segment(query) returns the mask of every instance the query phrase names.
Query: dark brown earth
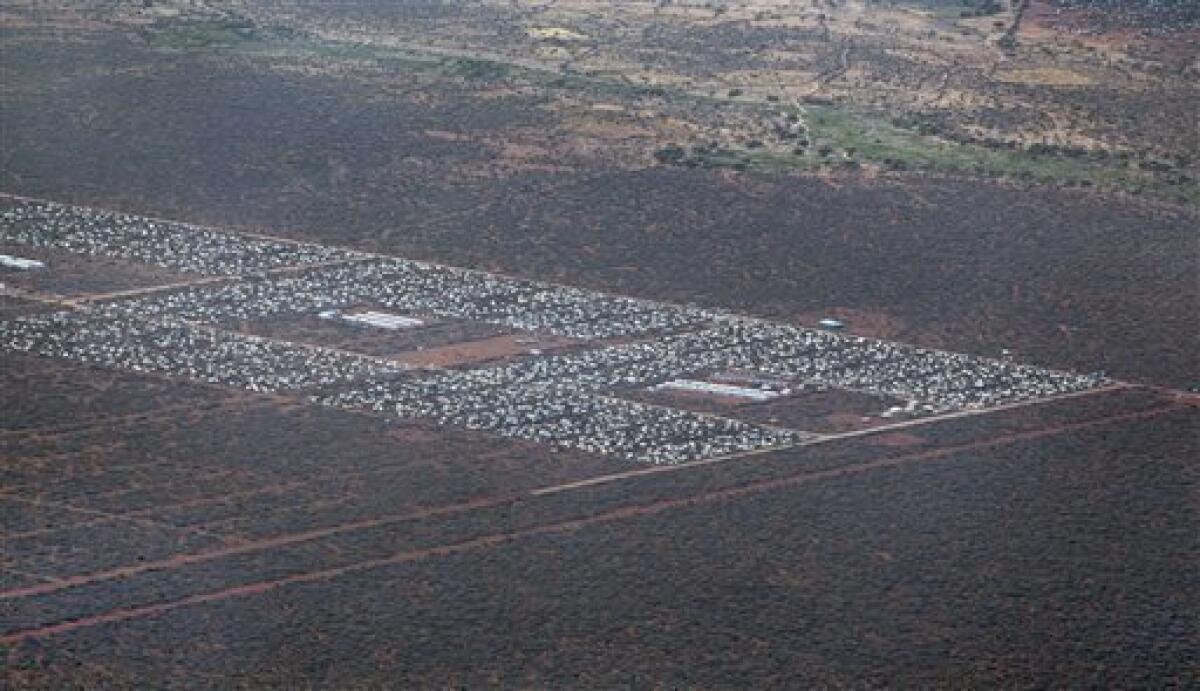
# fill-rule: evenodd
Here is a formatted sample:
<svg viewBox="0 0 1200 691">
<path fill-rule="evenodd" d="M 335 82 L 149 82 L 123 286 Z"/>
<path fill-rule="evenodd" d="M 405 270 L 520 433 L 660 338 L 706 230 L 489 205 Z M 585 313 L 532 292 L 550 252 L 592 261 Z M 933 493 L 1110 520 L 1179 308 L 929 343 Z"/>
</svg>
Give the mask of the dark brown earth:
<svg viewBox="0 0 1200 691">
<path fill-rule="evenodd" d="M 0 296 L 0 316 L 6 318 L 19 316 L 49 310 L 55 306 L 16 295 L 5 294 Z"/>
<path fill-rule="evenodd" d="M 2 443 L 6 608 L 0 640 L 7 684 L 23 688 L 101 686 L 492 685 L 542 686 L 919 685 L 1190 685 L 1200 681 L 1187 661 L 1196 640 L 1196 408 L 1150 391 L 1126 390 L 927 426 L 905 445 L 879 444 L 869 437 L 544 494 L 526 490 L 633 467 L 450 430 L 437 430 L 174 382 L 10 356 L 3 369 L 6 417 Z"/>
<path fill-rule="evenodd" d="M 389 330 L 362 324 L 348 323 L 338 319 L 324 319 L 315 314 L 291 315 L 274 316 L 243 323 L 225 325 L 250 334 L 336 348 L 377 356 L 398 356 L 415 351 L 492 338 L 509 332 L 504 329 L 490 324 L 461 320 L 441 319 L 424 315 L 400 315 L 422 319 L 425 323 L 413 328 Z M 367 307 L 388 313 L 396 313 L 392 309 Z"/>
<path fill-rule="evenodd" d="M 149 72 L 123 69 L 145 63 L 146 51 L 127 41 L 108 38 L 78 46 L 69 57 L 48 44 L 28 43 L 9 62 L 24 87 L 10 89 L 0 116 L 9 143 L 3 185 L 11 192 L 269 232 L 669 300 L 692 301 L 791 320 L 850 309 L 892 326 L 894 339 L 994 356 L 1006 347 L 1031 362 L 1183 387 L 1195 386 L 1200 341 L 1193 323 L 1200 283 L 1193 280 L 1198 253 L 1195 212 L 1073 191 L 914 177 L 902 183 L 849 176 L 835 179 L 776 177 L 681 169 L 633 170 L 568 162 L 557 172 L 463 174 L 466 168 L 486 170 L 494 152 L 478 142 L 516 130 L 545 126 L 556 118 L 522 94 L 481 100 L 469 84 L 454 88 L 413 83 L 411 90 L 265 70 L 247 57 L 158 52 Z M 458 132 L 458 141 L 424 135 L 427 130 Z"/>
<path fill-rule="evenodd" d="M 1200 416 L 1194 396 L 1145 386 L 666 471 L 459 430 L 314 407 L 301 402 L 12 354 L 0 356 L 0 688 L 611 687 L 1196 687 L 1200 612 L 1198 502 Z M 0 190 L 298 237 L 668 300 L 693 301 L 806 323 L 825 313 L 846 316 L 851 331 L 994 356 L 1007 347 L 1018 359 L 1182 388 L 1198 386 L 1196 211 L 1073 190 L 924 177 L 788 176 L 618 165 L 557 142 L 523 166 L 503 158 L 514 133 L 552 131 L 560 117 L 536 93 L 454 78 L 433 83 L 400 70 L 366 78 L 225 52 L 148 50 L 142 36 L 82 21 L 79 28 L 1 28 Z M 39 287 L 50 291 L 105 290 L 166 278 L 114 270 L 99 277 L 67 264 Z M 324 324 L 246 324 L 247 329 L 384 352 L 400 344 L 324 332 Z M 796 414 L 857 416 L 859 404 L 832 398 Z M 42 302 L 2 295 L 0 318 L 47 309 Z M 404 10 L 437 17 L 435 4 L 407 3 Z M 1121 109 L 1128 103 L 1097 99 L 1084 107 Z"/>
<path fill-rule="evenodd" d="M 18 245 L 0 244 L 0 253 L 44 262 L 45 268 L 22 270 L 0 267 L 0 281 L 12 288 L 53 296 L 65 297 L 132 290 L 184 280 L 194 279 L 195 275 L 185 275 L 136 263 L 107 258 L 85 256 L 57 250 Z"/>
</svg>

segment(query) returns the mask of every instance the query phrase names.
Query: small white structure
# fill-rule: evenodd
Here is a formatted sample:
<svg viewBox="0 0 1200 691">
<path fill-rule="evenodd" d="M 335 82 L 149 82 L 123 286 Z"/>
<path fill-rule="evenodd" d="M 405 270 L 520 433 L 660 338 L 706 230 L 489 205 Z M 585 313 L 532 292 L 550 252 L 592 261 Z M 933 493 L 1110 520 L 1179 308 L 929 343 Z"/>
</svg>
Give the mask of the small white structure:
<svg viewBox="0 0 1200 691">
<path fill-rule="evenodd" d="M 782 396 L 781 392 L 770 390 L 765 390 L 726 384 L 684 379 L 677 379 L 654 386 L 651 390 L 661 390 L 665 389 L 689 391 L 743 398 L 758 401 L 770 400 Z"/>
<path fill-rule="evenodd" d="M 0 266 L 22 270 L 27 270 L 41 268 L 45 267 L 44 262 L 36 260 L 18 257 L 6 254 L 0 254 Z"/>
<path fill-rule="evenodd" d="M 388 330 L 398 330 L 412 328 L 423 325 L 424 321 L 420 319 L 375 311 L 368 311 L 349 313 L 344 313 L 338 310 L 326 310 L 319 313 L 320 317 L 324 319 L 338 319 L 349 322 L 367 325 Z"/>
<path fill-rule="evenodd" d="M 845 323 L 837 318 L 827 317 L 818 321 L 819 326 L 827 330 L 840 330 L 845 327 Z"/>
<path fill-rule="evenodd" d="M 892 418 L 901 415 L 911 415 L 917 412 L 919 401 L 915 400 L 908 400 L 904 406 L 893 406 L 879 415 L 882 418 Z"/>
</svg>

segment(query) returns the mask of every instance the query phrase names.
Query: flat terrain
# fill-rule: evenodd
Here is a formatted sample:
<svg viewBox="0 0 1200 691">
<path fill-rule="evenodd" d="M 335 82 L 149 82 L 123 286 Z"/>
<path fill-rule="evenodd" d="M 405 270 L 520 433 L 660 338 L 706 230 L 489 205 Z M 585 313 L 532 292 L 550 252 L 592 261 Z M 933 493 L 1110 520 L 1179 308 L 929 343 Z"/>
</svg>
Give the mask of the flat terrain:
<svg viewBox="0 0 1200 691">
<path fill-rule="evenodd" d="M 912 428 L 901 447 L 886 435 L 577 486 L 572 480 L 639 468 L 443 429 L 386 425 L 368 416 L 309 408 L 296 403 L 10 356 L 5 362 L 4 509 L 6 679 L 17 686 L 299 684 L 524 685 L 871 683 L 1196 683 L 1188 652 L 1196 642 L 1195 520 L 1196 407 L 1151 392 L 1125 391 Z"/>
<path fill-rule="evenodd" d="M 887 424 L 888 420 L 878 416 L 893 406 L 903 405 L 902 400 L 840 389 L 808 390 L 802 389 L 781 397 L 764 401 L 747 401 L 733 397 L 674 390 L 653 390 L 637 389 L 624 394 L 633 399 L 715 414 L 758 423 L 784 426 L 821 432 L 841 432 Z"/>
<path fill-rule="evenodd" d="M 337 79 L 323 73 L 308 74 L 280 58 L 227 51 L 155 51 L 116 33 L 84 33 L 68 54 L 56 43 L 16 32 L 5 68 L 13 75 L 0 116 L 7 134 L 7 192 L 289 236 L 557 281 L 620 293 L 716 306 L 793 321 L 844 310 L 856 316 L 850 328 L 923 345 L 993 356 L 1007 348 L 1036 363 L 1182 387 L 1195 386 L 1200 342 L 1193 321 L 1200 290 L 1194 278 L 1197 256 L 1195 208 L 1051 185 L 1019 186 L 987 179 L 946 179 L 929 171 L 894 179 L 853 172 L 808 176 L 648 165 L 657 137 L 594 141 L 595 155 L 571 150 L 581 137 L 563 129 L 571 120 L 546 104 L 556 96 L 515 83 L 439 78 L 424 71 L 367 69 Z M 617 155 L 625 145 L 638 141 L 643 148 L 636 166 Z M 534 132 L 541 149 L 519 152 Z"/>
<path fill-rule="evenodd" d="M 66 297 L 100 294 L 157 286 L 181 280 L 180 274 L 120 260 L 108 260 L 99 263 L 65 251 L 19 245 L 0 244 L 0 254 L 43 262 L 48 270 L 28 271 L 0 267 L 0 278 L 10 291 L 43 292 Z"/>
<path fill-rule="evenodd" d="M 0 688 L 685 687 L 1195 687 L 1200 636 L 1200 328 L 1200 159 L 1196 19 L 1186 8 L 1125 0 L 717 2 L 425 1 L 140 2 L 12 2 L 0 9 L 0 213 L 46 200 L 132 214 L 68 210 L 66 225 L 0 218 L 0 253 L 44 261 L 42 270 L 0 269 Z M 815 361 L 812 389 L 758 404 L 650 390 L 655 382 L 737 369 L 708 361 L 761 335 L 778 350 L 734 352 L 785 379 Z M 330 307 L 422 318 L 419 328 L 391 331 L 320 317 Z M 880 417 L 906 397 L 829 383 L 862 383 L 944 406 L 916 416 Z M 839 335 L 808 329 L 829 315 L 847 322 Z M 219 227 L 178 232 L 162 218 Z"/>
</svg>

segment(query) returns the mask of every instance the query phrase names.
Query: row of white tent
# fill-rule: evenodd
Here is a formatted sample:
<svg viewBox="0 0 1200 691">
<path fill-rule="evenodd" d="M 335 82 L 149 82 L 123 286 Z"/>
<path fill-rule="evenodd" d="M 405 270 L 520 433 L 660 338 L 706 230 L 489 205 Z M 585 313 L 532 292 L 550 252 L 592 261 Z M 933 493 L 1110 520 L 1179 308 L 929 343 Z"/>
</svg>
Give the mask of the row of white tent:
<svg viewBox="0 0 1200 691">
<path fill-rule="evenodd" d="M 312 391 L 363 381 L 382 380 L 407 373 L 405 367 L 377 359 L 319 348 L 243 335 L 168 319 L 142 319 L 102 309 L 53 312 L 0 321 L 0 351 L 12 351 L 85 362 L 111 368 L 168 375 L 266 393 L 289 391 Z"/>
<path fill-rule="evenodd" d="M 368 304 L 394 312 L 485 322 L 519 330 L 540 332 L 581 339 L 647 335 L 686 328 L 712 321 L 716 314 L 701 309 L 609 295 L 545 283 L 394 258 L 374 258 L 369 260 L 314 267 L 294 273 L 255 278 L 219 285 L 208 285 L 116 303 L 113 307 L 144 315 L 171 315 L 211 324 L 258 319 L 266 317 L 332 312 L 350 305 Z"/>
<path fill-rule="evenodd" d="M 795 384 L 845 388 L 906 401 L 901 413 L 915 415 L 983 408 L 1088 389 L 1105 383 L 1103 378 L 750 319 L 683 306 L 628 298 L 486 273 L 308 245 L 227 234 L 203 228 L 37 202 L 22 202 L 0 213 L 0 228 L 6 241 L 137 260 L 200 273 L 244 275 L 232 281 L 106 303 L 93 311 L 35 316 L 0 324 L 0 347 L 139 371 L 152 371 L 259 391 L 305 391 L 326 404 L 370 409 L 664 463 L 797 442 L 806 435 L 613 398 L 613 393 L 736 370 Z M 535 357 L 493 368 L 417 375 L 394 363 L 313 346 L 257 339 L 224 329 L 229 323 L 287 314 L 316 315 L 395 328 L 419 326 L 416 314 L 460 318 L 579 338 L 637 337 L 633 342 Z M 375 303 L 381 310 L 348 311 L 349 306 Z M 301 268 L 267 275 L 261 272 L 286 267 Z"/>
<path fill-rule="evenodd" d="M 40 201 L 18 201 L 0 211 L 0 242 L 59 249 L 76 253 L 130 260 L 178 271 L 220 276 L 242 276 L 248 280 L 140 299 L 122 304 L 133 313 L 144 315 L 171 315 L 215 324 L 230 319 L 248 319 L 287 313 L 306 314 L 367 302 L 388 310 L 489 322 L 513 328 L 583 339 L 649 334 L 687 327 L 708 321 L 715 313 L 697 308 L 613 295 L 485 272 L 372 255 L 339 248 L 220 231 L 209 228 Z M 295 273 L 264 274 L 308 267 Z"/>
<path fill-rule="evenodd" d="M 0 254 L 0 267 L 9 268 L 22 271 L 43 268 L 45 267 L 45 263 L 39 260 L 27 258 L 6 254 Z"/>
<path fill-rule="evenodd" d="M 63 250 L 79 254 L 133 261 L 182 272 L 218 276 L 237 276 L 289 267 L 363 258 L 368 255 L 339 248 L 224 232 L 200 226 L 41 201 L 15 200 L 0 211 L 0 242 Z"/>
<path fill-rule="evenodd" d="M 0 322 L 0 351 L 14 351 L 85 362 L 111 368 L 172 376 L 266 393 L 301 392 L 317 403 L 343 408 L 364 409 L 404 418 L 421 418 L 441 423 L 653 463 L 674 463 L 743 451 L 796 444 L 810 435 L 537 384 L 481 388 L 464 373 L 427 375 L 384 360 L 319 347 L 273 341 L 166 318 L 145 319 L 101 308 L 36 315 Z"/>
<path fill-rule="evenodd" d="M 891 342 L 775 324 L 758 320 L 726 319 L 709 328 L 630 343 L 528 359 L 499 367 L 441 375 L 433 380 L 452 392 L 471 387 L 480 391 L 535 384 L 585 392 L 602 392 L 655 385 L 700 374 L 734 371 L 754 373 L 807 386 L 838 387 L 913 402 L 913 413 L 938 413 L 990 407 L 1090 389 L 1106 382 L 1101 375 L 1063 372 L 1006 361 L 912 347 Z"/>
<path fill-rule="evenodd" d="M 766 427 L 736 420 L 606 396 L 537 385 L 479 391 L 466 386 L 451 395 L 444 381 L 432 389 L 427 381 L 393 380 L 360 387 L 318 399 L 322 404 L 433 420 L 437 423 L 493 432 L 505 436 L 614 455 L 642 462 L 671 464 L 753 450 L 794 445 L 815 436 L 798 431 Z"/>
</svg>

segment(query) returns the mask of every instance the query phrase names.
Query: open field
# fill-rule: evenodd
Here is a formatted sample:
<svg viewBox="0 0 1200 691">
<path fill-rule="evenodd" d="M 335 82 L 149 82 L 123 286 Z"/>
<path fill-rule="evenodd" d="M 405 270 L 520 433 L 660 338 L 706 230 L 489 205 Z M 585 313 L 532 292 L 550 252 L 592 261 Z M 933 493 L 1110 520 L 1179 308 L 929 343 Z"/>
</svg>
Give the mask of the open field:
<svg viewBox="0 0 1200 691">
<path fill-rule="evenodd" d="M 1200 378 L 1200 150 L 1197 22 L 1188 4 L 1131 0 L 348 0 L 331 4 L 284 0 L 11 1 L 0 8 L 0 254 L 16 257 L 0 268 L 0 688 L 413 688 L 1200 687 L 1194 656 L 1200 637 Z"/>
<path fill-rule="evenodd" d="M 135 256 L 148 265 L 185 270 L 202 276 L 162 286 L 71 298 L 39 296 L 68 310 L 16 318 L 0 324 L 0 349 L 270 393 L 303 394 L 314 403 L 442 423 L 654 463 L 671 464 L 806 443 L 814 430 L 767 425 L 612 397 L 614 390 L 655 386 L 705 371 L 735 371 L 810 387 L 851 390 L 902 403 L 905 417 L 964 413 L 1070 395 L 1113 384 L 1099 373 L 1080 374 L 763 321 L 744 316 L 427 263 L 110 212 L 14 197 L 3 211 L 5 241 L 37 248 L 68 248 L 82 255 L 102 258 Z M 414 372 L 402 358 L 381 357 L 359 348 L 256 334 L 245 325 L 259 321 L 317 319 L 385 332 L 423 329 L 429 317 L 494 325 L 551 338 L 590 343 L 568 351 L 547 353 L 531 348 L 520 357 L 475 370 Z M 391 312 L 372 311 L 364 323 L 355 310 L 366 301 Z M 56 270 L 45 265 L 24 269 L 35 274 Z"/>
<path fill-rule="evenodd" d="M 28 200 L 9 199 L 5 240 L 21 247 L 69 247 L 95 268 L 167 233 L 171 252 L 141 259 L 147 266 L 190 267 L 191 281 L 97 295 L 37 295 L 59 309 L 0 321 L 5 419 L 0 435 L 4 615 L 0 637 L 9 685 L 53 688 L 89 677 L 105 685 L 205 683 L 234 679 L 249 685 L 377 683 L 403 673 L 406 684 L 500 683 L 601 685 L 641 679 L 709 685 L 804 678 L 831 683 L 960 678 L 1035 683 L 1049 672 L 1042 656 L 1055 647 L 1107 646 L 1112 617 L 1138 617 L 1141 598 L 1175 587 L 1149 653 L 1073 657 L 1053 678 L 1083 681 L 1099 675 L 1188 681 L 1177 652 L 1192 639 L 1187 494 L 1182 488 L 1194 474 L 1196 395 L 716 313 L 374 255 Z M 1144 570 L 1117 613 L 1096 618 L 1086 610 L 1039 621 L 1011 599 L 1011 587 L 994 584 L 974 606 L 1022 617 L 1044 643 L 1002 650 L 1027 656 L 1011 667 L 999 665 L 990 626 L 954 619 L 976 580 L 1002 567 L 977 554 L 972 531 L 994 530 L 982 516 L 963 524 L 953 540 L 929 536 L 930 491 L 952 512 L 975 493 L 981 506 L 1019 522 L 1112 488 L 1149 463 L 1158 471 L 1137 480 L 1178 489 L 1131 495 L 1154 503 L 1145 525 L 1175 525 L 1161 539 L 1129 542 Z M 383 309 L 537 326 L 546 332 L 579 332 L 584 344 L 507 363 L 417 372 L 389 360 L 324 344 L 247 335 L 237 321 L 360 306 L 366 293 Z M 803 390 L 742 415 L 672 399 L 648 405 L 609 396 L 683 377 L 868 391 L 875 403 L 906 401 L 908 413 L 890 420 L 852 395 L 813 399 Z M 851 609 L 860 627 L 949 628 L 905 637 L 904 653 L 875 634 L 870 665 L 840 638 L 846 609 L 818 603 L 845 590 L 867 604 L 886 593 L 909 593 L 885 608 Z M 725 606 L 787 608 L 812 621 L 801 629 L 730 613 L 723 628 L 753 642 L 736 667 L 715 663 L 736 651 L 703 622 Z M 908 566 L 891 578 L 861 564 L 910 564 L 932 539 L 946 559 L 979 564 L 933 587 Z M 1009 564 L 1030 562 L 1081 528 L 1068 520 L 1060 533 L 1032 531 L 1006 548 L 1001 578 L 1029 577 Z M 1056 496 L 996 504 L 999 483 L 1027 483 L 1031 467 L 1054 475 Z M 1054 611 L 1094 591 L 1061 597 L 1063 573 L 1045 569 L 1046 582 L 1022 580 L 1040 606 Z M 664 597 L 658 579 L 691 584 L 676 564 L 718 559 L 683 601 Z M 473 619 L 495 607 L 506 613 L 510 655 L 482 655 L 500 632 Z M 565 540 L 590 553 L 604 579 L 562 581 L 581 557 L 561 554 Z M 615 625 L 633 648 L 608 647 L 598 668 L 592 638 Z M 1111 547 L 1074 552 L 1071 569 L 1105 568 Z M 952 638 L 962 662 L 914 663 L 913 650 L 932 656 Z M 596 610 L 629 577 L 644 583 L 614 609 Z M 1082 458 L 1109 459 L 1116 479 L 1070 468 Z M 170 651 L 171 636 L 186 634 L 209 651 L 201 656 Z M 337 631 L 360 652 L 348 658 L 320 632 Z M 796 546 L 831 529 L 832 552 Z M 697 527 L 731 520 L 742 529 L 692 536 Z M 909 537 L 883 548 L 879 521 Z M 823 650 L 797 673 L 789 652 Z M 397 586 L 410 614 L 366 604 L 394 601 Z M 476 560 L 502 560 L 480 585 Z M 915 610 L 906 597 L 946 602 Z M 726 590 L 733 581 L 754 584 L 752 591 Z M 1099 589 L 1122 588 L 1128 572 Z M 468 637 L 447 622 L 471 622 Z"/>
<path fill-rule="evenodd" d="M 100 264 L 65 251 L 19 245 L 0 245 L 0 253 L 43 262 L 50 269 L 46 271 L 22 271 L 0 268 L 0 280 L 10 289 L 69 297 L 75 295 L 102 293 L 148 287 L 180 280 L 181 275 L 161 268 L 140 265 L 113 258 Z"/>
<path fill-rule="evenodd" d="M 719 464 L 577 484 L 620 468 L 587 456 L 543 456 L 538 448 L 411 426 L 395 429 L 373 418 L 262 398 L 20 359 L 6 362 L 4 388 L 51 426 L 5 428 L 5 617 L 6 679 L 21 686 L 55 686 L 88 676 L 106 684 L 214 684 L 231 677 L 251 685 L 396 681 L 419 685 L 451 683 L 609 684 L 646 679 L 707 685 L 780 681 L 784 673 L 833 684 L 875 679 L 1013 681 L 1190 679 L 1180 655 L 1194 637 L 1193 505 L 1189 508 L 1185 483 L 1194 481 L 1195 409 L 1150 392 L 1127 391 L 921 426 L 899 447 L 884 434 Z M 868 651 L 841 643 L 847 626 L 866 627 Z M 1020 642 L 994 639 L 1016 617 L 1022 621 Z M 1098 529 L 1113 537 L 1100 549 L 1079 541 Z M 209 651 L 202 656 L 172 644 L 180 635 Z M 102 395 L 108 413 L 79 420 L 74 414 L 95 409 Z M 21 392 L 52 385 L 63 395 L 31 397 Z M 137 388 L 160 391 L 150 410 Z M 1152 635 L 1153 647 L 1121 638 Z M 738 615 L 770 610 L 779 620 Z M 594 637 L 619 632 L 603 646 Z"/>
<path fill-rule="evenodd" d="M 777 324 L 728 313 L 576 289 L 566 286 L 261 236 L 233 234 L 214 229 L 14 197 L 4 211 L 6 242 L 38 248 L 67 249 L 97 258 L 137 256 L 145 264 L 202 274 L 193 280 L 146 288 L 69 298 L 43 294 L 37 298 L 69 309 L 11 319 L 0 328 L 3 349 L 268 393 L 301 394 L 313 403 L 438 422 L 655 463 L 671 464 L 805 443 L 815 438 L 811 430 L 756 425 L 726 417 L 612 398 L 613 390 L 652 386 L 704 372 L 737 371 L 790 383 L 794 387 L 850 390 L 902 403 L 878 417 L 915 417 L 975 412 L 1075 394 L 1113 384 L 1099 374 L 1078 375 L 1021 364 Z M 500 325 L 529 332 L 593 342 L 589 347 L 549 354 L 531 348 L 524 358 L 475 370 L 414 373 L 404 362 L 338 346 L 247 333 L 246 322 L 289 316 L 345 322 L 365 300 L 395 313 L 372 311 L 374 321 L 354 325 L 385 331 L 422 328 L 429 317 Z M 41 264 L 24 271 L 54 273 L 55 267 Z M 216 281 L 203 273 L 229 275 Z"/>
<path fill-rule="evenodd" d="M 1090 190 L 936 177 L 924 172 L 873 173 L 861 168 L 747 171 L 655 165 L 651 152 L 690 130 L 663 110 L 617 94 L 565 102 L 540 88 L 383 66 L 334 74 L 290 70 L 288 60 L 236 52 L 154 51 L 108 32 L 86 34 L 67 57 L 54 44 L 14 31 L 9 95 L 1 112 L 9 138 L 6 188 L 13 192 L 242 228 L 551 280 L 649 298 L 689 301 L 776 318 L 851 309 L 898 325 L 894 338 L 991 356 L 1006 348 L 1044 366 L 1105 370 L 1116 376 L 1184 387 L 1195 386 L 1197 342 L 1191 316 L 1196 302 L 1194 208 L 1162 205 Z M 594 139 L 573 129 L 577 115 L 598 126 L 627 128 L 642 110 L 663 131 L 648 138 Z M 1139 121 L 1172 110 L 1109 94 L 1092 95 L 1087 107 L 1118 110 Z M 860 149 L 899 147 L 894 125 L 876 120 Z M 860 135 L 859 118 L 832 113 L 824 126 L 835 140 Z M 1157 141 L 1175 141 L 1194 128 L 1182 120 L 1157 129 Z M 943 149 L 903 136 L 913 156 L 927 158 Z M 670 107 L 707 112 L 708 107 L 668 98 Z M 616 103 L 627 115 L 590 107 Z M 994 155 L 1031 158 L 1004 149 Z"/>
<path fill-rule="evenodd" d="M 842 432 L 886 424 L 889 420 L 878 416 L 893 406 L 904 404 L 898 399 L 837 389 L 813 390 L 800 390 L 772 400 L 748 402 L 734 398 L 666 390 L 629 392 L 632 399 L 720 415 L 750 422 L 783 426 L 821 432 Z"/>
</svg>

